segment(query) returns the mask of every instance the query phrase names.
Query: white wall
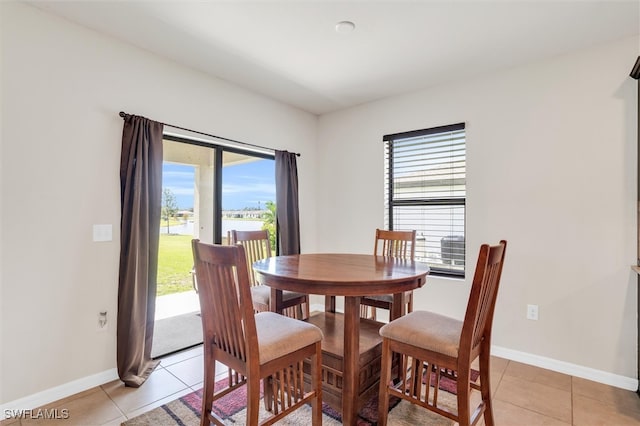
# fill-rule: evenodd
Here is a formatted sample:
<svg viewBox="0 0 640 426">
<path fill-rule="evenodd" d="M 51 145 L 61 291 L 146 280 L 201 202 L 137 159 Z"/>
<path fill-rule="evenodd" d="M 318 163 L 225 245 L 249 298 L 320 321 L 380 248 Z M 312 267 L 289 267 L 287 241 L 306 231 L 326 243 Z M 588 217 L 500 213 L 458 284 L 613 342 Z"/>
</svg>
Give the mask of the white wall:
<svg viewBox="0 0 640 426">
<path fill-rule="evenodd" d="M 299 160 L 303 251 L 372 251 L 372 229 L 383 224 L 383 172 L 382 135 L 464 121 L 467 125 L 468 167 L 467 257 L 474 261 L 481 242 L 509 239 L 509 248 L 496 315 L 494 343 L 500 347 L 629 378 L 636 378 L 636 278 L 628 268 L 636 259 L 636 83 L 627 76 L 639 51 L 636 37 L 545 62 L 357 107 L 318 118 L 87 30 L 23 4 L 0 2 L 2 50 L 0 77 L 2 95 L 0 273 L 0 405 L 62 386 L 65 390 L 112 374 L 115 367 L 115 320 L 117 292 L 119 198 L 120 110 L 244 141 L 303 153 Z M 430 278 L 426 287 L 417 292 L 416 306 L 462 317 L 470 282 Z M 92 224 L 113 223 L 114 242 L 92 243 Z M 108 309 L 112 325 L 106 333 L 95 332 L 97 311 Z M 540 321 L 532 322 L 525 319 L 525 304 L 540 304 Z"/>
<path fill-rule="evenodd" d="M 636 346 L 636 277 L 629 268 L 636 260 L 636 82 L 628 76 L 638 54 L 639 38 L 632 38 L 531 65 L 367 104 L 323 116 L 319 120 L 317 193 L 319 249 L 323 251 L 371 252 L 374 228 L 383 226 L 383 164 L 382 135 L 465 122 L 467 135 L 467 253 L 469 272 L 464 282 L 430 277 L 426 286 L 416 292 L 416 306 L 462 318 L 480 243 L 507 239 L 509 244 L 494 325 L 494 344 L 508 352 L 525 354 L 560 365 L 567 363 L 584 371 L 595 369 L 612 379 L 620 376 L 632 388 L 637 377 Z M 525 318 L 526 304 L 539 304 L 540 318 L 536 323 Z"/>
<path fill-rule="evenodd" d="M 115 330 L 119 244 L 119 177 L 120 145 L 123 122 L 118 114 L 119 110 L 259 145 L 300 152 L 299 169 L 303 248 L 310 251 L 315 245 L 315 163 L 316 117 L 108 38 L 21 3 L 0 3 L 2 48 L 2 195 L 2 269 L 1 326 L 2 356 L 0 372 L 0 405 L 88 378 L 99 380 L 112 374 L 115 367 Z M 98 243 L 92 242 L 92 224 L 114 224 L 114 241 Z M 96 332 L 97 312 L 107 309 L 111 323 L 108 332 Z"/>
</svg>

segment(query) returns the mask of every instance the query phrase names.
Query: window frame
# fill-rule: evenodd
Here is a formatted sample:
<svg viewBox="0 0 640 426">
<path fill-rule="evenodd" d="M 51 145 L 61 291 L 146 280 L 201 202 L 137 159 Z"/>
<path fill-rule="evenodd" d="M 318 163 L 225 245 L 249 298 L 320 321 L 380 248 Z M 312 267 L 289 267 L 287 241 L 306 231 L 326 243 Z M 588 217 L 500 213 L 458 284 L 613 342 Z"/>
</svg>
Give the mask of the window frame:
<svg viewBox="0 0 640 426">
<path fill-rule="evenodd" d="M 466 191 L 466 127 L 464 122 L 455 124 L 384 135 L 383 140 L 385 147 L 385 196 L 386 212 L 385 216 L 387 228 L 394 231 L 394 209 L 398 207 L 415 206 L 419 207 L 430 206 L 443 206 L 460 207 L 464 208 L 463 217 L 463 238 L 464 236 L 462 270 L 453 268 L 454 260 L 448 268 L 435 266 L 429 262 L 423 261 L 431 266 L 431 274 L 434 275 L 455 278 L 465 278 L 466 270 L 466 200 L 467 196 Z M 434 197 L 423 196 L 398 199 L 394 197 L 394 141 L 448 133 L 449 132 L 464 131 L 464 196 Z M 423 193 L 419 195 L 429 195 Z"/>
</svg>

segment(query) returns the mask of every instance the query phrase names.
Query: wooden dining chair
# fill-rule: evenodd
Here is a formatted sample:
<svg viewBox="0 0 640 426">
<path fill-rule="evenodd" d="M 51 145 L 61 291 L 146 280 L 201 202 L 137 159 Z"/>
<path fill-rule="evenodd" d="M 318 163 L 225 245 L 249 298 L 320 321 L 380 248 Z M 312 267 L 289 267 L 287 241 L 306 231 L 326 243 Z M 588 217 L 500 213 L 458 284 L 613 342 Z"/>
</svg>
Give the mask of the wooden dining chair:
<svg viewBox="0 0 640 426">
<path fill-rule="evenodd" d="M 410 260 L 415 260 L 415 253 L 416 231 L 395 231 L 376 229 L 374 249 L 374 255 L 378 255 Z M 383 295 L 365 296 L 361 298 L 361 317 L 376 320 L 376 308 L 384 309 L 391 311 L 393 303 L 393 295 Z M 405 299 L 407 302 L 407 312 L 412 312 L 413 308 L 413 292 L 409 291 L 405 293 Z"/>
<path fill-rule="evenodd" d="M 314 325 L 271 312 L 254 313 L 252 306 L 249 278 L 244 247 L 240 245 L 231 246 L 211 245 L 193 239 L 192 245 L 198 282 L 204 342 L 204 382 L 201 415 L 201 425 L 215 424 L 221 426 L 224 422 L 212 407 L 213 402 L 242 385 L 247 385 L 247 425 L 258 425 L 260 382 L 263 381 L 266 409 L 272 413 L 261 425 L 272 424 L 307 403 L 312 405 L 312 425 L 322 424 L 321 355 L 322 331 Z M 216 361 L 223 363 L 238 374 L 230 374 L 228 386 L 222 390 L 214 390 Z M 306 392 L 302 366 L 307 358 L 310 363 L 310 390 Z"/>
<path fill-rule="evenodd" d="M 267 230 L 251 231 L 245 231 L 231 230 L 229 235 L 230 239 L 230 244 L 241 244 L 245 249 L 247 260 L 247 268 L 249 272 L 253 305 L 256 312 L 270 311 L 271 288 L 260 284 L 257 279 L 252 266 L 255 261 L 271 257 L 272 255 L 269 233 Z M 310 311 L 309 294 L 287 291 L 283 291 L 282 306 L 276 307 L 276 309 L 282 309 L 284 315 L 300 319 L 305 319 L 309 317 Z"/>
<path fill-rule="evenodd" d="M 398 397 L 465 425 L 475 424 L 483 414 L 485 426 L 494 426 L 494 421 L 491 400 L 490 373 L 490 353 L 492 324 L 496 299 L 502 271 L 507 242 L 503 240 L 497 246 L 481 245 L 464 321 L 425 311 L 416 311 L 397 319 L 382 327 L 379 332 L 383 339 L 379 402 L 379 425 L 386 426 L 390 396 Z M 438 390 L 442 376 L 456 380 L 457 402 L 457 413 L 438 403 Z M 402 373 L 398 384 L 390 383 L 391 373 L 391 361 L 394 353 L 401 355 Z M 480 383 L 471 382 L 470 377 L 472 362 L 479 357 Z M 472 411 L 470 405 L 471 389 L 480 390 L 482 402 Z"/>
</svg>

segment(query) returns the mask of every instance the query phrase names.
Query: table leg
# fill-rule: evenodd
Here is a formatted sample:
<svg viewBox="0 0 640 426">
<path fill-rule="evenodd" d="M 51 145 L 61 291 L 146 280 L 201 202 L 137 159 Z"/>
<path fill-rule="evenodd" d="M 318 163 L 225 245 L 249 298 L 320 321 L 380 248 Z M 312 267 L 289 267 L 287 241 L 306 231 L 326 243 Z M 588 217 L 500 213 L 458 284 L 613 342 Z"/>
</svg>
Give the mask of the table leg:
<svg viewBox="0 0 640 426">
<path fill-rule="evenodd" d="M 283 291 L 270 287 L 270 294 L 269 305 L 270 303 L 269 309 L 271 312 L 275 312 L 281 314 L 283 313 L 282 305 L 283 297 Z"/>
<path fill-rule="evenodd" d="M 405 314 L 405 306 L 406 300 L 404 291 L 393 295 L 393 299 L 392 310 L 390 313 L 390 320 L 393 320 L 399 318 Z"/>
<path fill-rule="evenodd" d="M 360 297 L 356 296 L 347 296 L 345 299 L 345 318 L 344 343 L 343 376 L 342 413 L 343 424 L 348 425 L 355 425 L 357 418 L 357 403 L 359 391 L 359 346 L 360 322 L 359 313 Z"/>
<path fill-rule="evenodd" d="M 393 320 L 399 318 L 405 314 L 405 306 L 406 300 L 404 291 L 393 295 L 393 300 L 392 309 L 390 313 L 390 320 Z M 401 378 L 404 372 L 402 372 L 401 355 L 396 353 L 392 354 L 392 365 L 397 365 L 397 375 L 394 373 L 391 378 L 397 383 L 396 380 Z"/>
<path fill-rule="evenodd" d="M 328 295 L 329 296 L 325 296 L 325 312 L 336 312 L 336 296 Z"/>
</svg>

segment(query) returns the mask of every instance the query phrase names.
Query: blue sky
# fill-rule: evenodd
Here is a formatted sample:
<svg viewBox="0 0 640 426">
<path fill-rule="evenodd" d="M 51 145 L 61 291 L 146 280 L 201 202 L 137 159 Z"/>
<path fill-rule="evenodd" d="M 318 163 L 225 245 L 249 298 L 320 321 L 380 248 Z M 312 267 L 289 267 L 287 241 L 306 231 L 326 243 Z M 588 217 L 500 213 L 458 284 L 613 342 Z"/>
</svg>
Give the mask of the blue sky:
<svg viewBox="0 0 640 426">
<path fill-rule="evenodd" d="M 266 201 L 275 201 L 275 161 L 267 159 L 261 159 L 256 161 L 223 167 L 223 209 L 242 209 L 246 207 L 255 208 L 264 207 Z M 169 188 L 175 196 L 179 209 L 187 209 L 193 207 L 194 178 L 195 167 L 191 166 L 163 163 L 163 188 Z"/>
</svg>

